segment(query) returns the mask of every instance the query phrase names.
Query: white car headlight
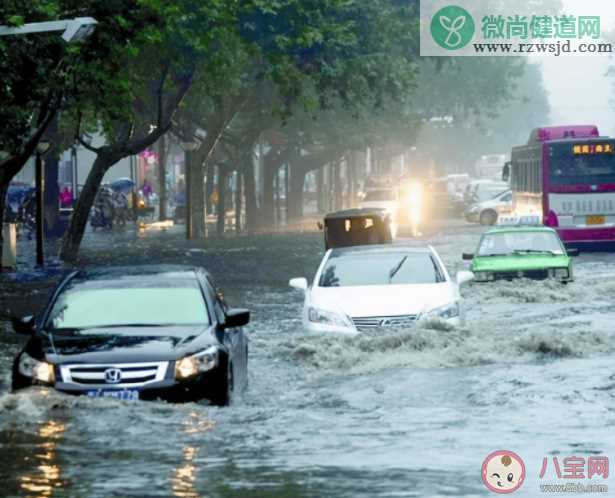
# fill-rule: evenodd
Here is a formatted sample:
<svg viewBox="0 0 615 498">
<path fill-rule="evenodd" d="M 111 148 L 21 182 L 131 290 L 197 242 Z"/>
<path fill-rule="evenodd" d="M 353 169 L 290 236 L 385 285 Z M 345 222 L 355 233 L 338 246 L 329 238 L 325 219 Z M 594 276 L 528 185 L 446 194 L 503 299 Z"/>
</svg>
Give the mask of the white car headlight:
<svg viewBox="0 0 615 498">
<path fill-rule="evenodd" d="M 479 206 L 475 206 L 470 208 L 469 213 L 473 214 L 477 214 L 480 210 L 480 208 Z"/>
<path fill-rule="evenodd" d="M 177 361 L 175 367 L 175 377 L 179 379 L 186 379 L 207 371 L 211 370 L 217 366 L 219 362 L 219 351 L 217 347 L 213 346 L 204 351 L 194 355 L 183 358 Z"/>
<path fill-rule="evenodd" d="M 319 324 L 336 326 L 341 327 L 352 328 L 353 326 L 349 318 L 344 314 L 329 310 L 313 307 L 308 308 L 308 318 L 310 322 Z"/>
<path fill-rule="evenodd" d="M 19 359 L 18 370 L 21 375 L 46 384 L 53 384 L 55 381 L 54 365 L 43 361 L 36 360 L 24 352 Z"/>
<path fill-rule="evenodd" d="M 460 316 L 460 310 L 459 303 L 455 302 L 434 309 L 424 314 L 422 318 L 427 320 L 432 319 L 443 319 L 445 320 L 455 318 Z"/>
</svg>

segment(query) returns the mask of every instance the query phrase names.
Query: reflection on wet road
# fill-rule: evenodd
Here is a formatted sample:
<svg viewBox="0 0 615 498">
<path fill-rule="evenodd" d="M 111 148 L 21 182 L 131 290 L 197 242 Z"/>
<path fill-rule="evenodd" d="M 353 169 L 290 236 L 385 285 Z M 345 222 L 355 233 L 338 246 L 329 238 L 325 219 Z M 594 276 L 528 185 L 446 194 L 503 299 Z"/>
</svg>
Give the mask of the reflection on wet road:
<svg viewBox="0 0 615 498">
<path fill-rule="evenodd" d="M 7 338 L 0 354 L 4 392 L 0 393 L 1 495 L 42 497 L 83 496 L 269 497 L 274 498 L 384 496 L 488 496 L 479 476 L 482 459 L 493 450 L 508 449 L 521 455 L 527 466 L 526 483 L 516 496 L 537 496 L 541 461 L 546 455 L 615 455 L 615 438 L 610 436 L 615 422 L 615 303 L 615 256 L 584 254 L 575 261 L 576 281 L 569 285 L 526 281 L 471 285 L 465 289 L 468 326 L 462 329 L 420 328 L 369 333 L 356 337 L 305 336 L 300 329 L 301 296 L 286 287 L 287 278 L 313 275 L 323 250 L 318 233 L 275 238 L 275 248 L 254 241 L 246 251 L 233 240 L 204 254 L 187 251 L 185 259 L 208 265 L 232 303 L 252 308 L 249 390 L 229 409 L 212 408 L 204 404 L 124 403 L 115 400 L 76 398 L 36 389 L 14 395 L 7 392 L 9 365 L 19 343 Z M 481 229 L 460 227 L 429 235 L 429 240 L 442 255 L 451 273 L 466 268 L 459 255 L 473 250 Z"/>
</svg>

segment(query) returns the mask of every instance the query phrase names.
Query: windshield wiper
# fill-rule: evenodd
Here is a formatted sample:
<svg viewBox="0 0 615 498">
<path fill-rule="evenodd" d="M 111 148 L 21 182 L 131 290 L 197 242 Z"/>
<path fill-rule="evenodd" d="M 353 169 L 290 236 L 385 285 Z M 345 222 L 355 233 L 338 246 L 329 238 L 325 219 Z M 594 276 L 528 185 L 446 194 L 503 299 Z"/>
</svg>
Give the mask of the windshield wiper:
<svg viewBox="0 0 615 498">
<path fill-rule="evenodd" d="M 408 256 L 404 256 L 401 260 L 394 268 L 390 270 L 389 275 L 389 283 L 391 283 L 396 274 L 397 274 L 405 262 L 408 258 Z"/>
<path fill-rule="evenodd" d="M 557 251 L 545 250 L 523 249 L 525 250 L 516 250 L 515 249 L 514 254 L 543 254 L 558 255 L 561 253 L 555 252 Z"/>
</svg>

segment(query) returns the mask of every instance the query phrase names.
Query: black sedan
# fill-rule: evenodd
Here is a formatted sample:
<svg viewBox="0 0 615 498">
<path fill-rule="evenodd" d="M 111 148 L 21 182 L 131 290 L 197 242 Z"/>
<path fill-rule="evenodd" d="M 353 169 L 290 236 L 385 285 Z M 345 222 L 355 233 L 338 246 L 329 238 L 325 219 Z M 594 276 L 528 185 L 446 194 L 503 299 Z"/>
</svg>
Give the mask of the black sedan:
<svg viewBox="0 0 615 498">
<path fill-rule="evenodd" d="M 61 392 L 124 399 L 161 399 L 171 401 L 193 401 L 205 399 L 216 405 L 228 405 L 234 392 L 243 389 L 247 383 L 248 342 L 242 327 L 249 322 L 250 314 L 248 310 L 229 308 L 214 285 L 210 275 L 204 269 L 179 266 L 149 266 L 72 272 L 59 284 L 41 316 L 16 319 L 12 322 L 16 332 L 31 336 L 14 362 L 12 383 L 13 391 L 34 385 L 50 386 Z"/>
</svg>

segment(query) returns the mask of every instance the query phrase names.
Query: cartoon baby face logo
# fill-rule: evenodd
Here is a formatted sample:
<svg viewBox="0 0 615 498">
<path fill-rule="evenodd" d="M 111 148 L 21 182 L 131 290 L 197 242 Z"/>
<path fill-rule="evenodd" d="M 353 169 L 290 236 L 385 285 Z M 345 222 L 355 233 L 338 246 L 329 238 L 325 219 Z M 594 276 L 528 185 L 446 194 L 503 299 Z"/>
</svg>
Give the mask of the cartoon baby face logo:
<svg viewBox="0 0 615 498">
<path fill-rule="evenodd" d="M 491 491 L 500 494 L 507 494 L 512 493 L 521 487 L 525 478 L 525 465 L 521 458 L 514 452 L 504 450 L 500 450 L 492 453 L 486 457 L 482 465 L 482 479 L 486 487 Z"/>
</svg>

